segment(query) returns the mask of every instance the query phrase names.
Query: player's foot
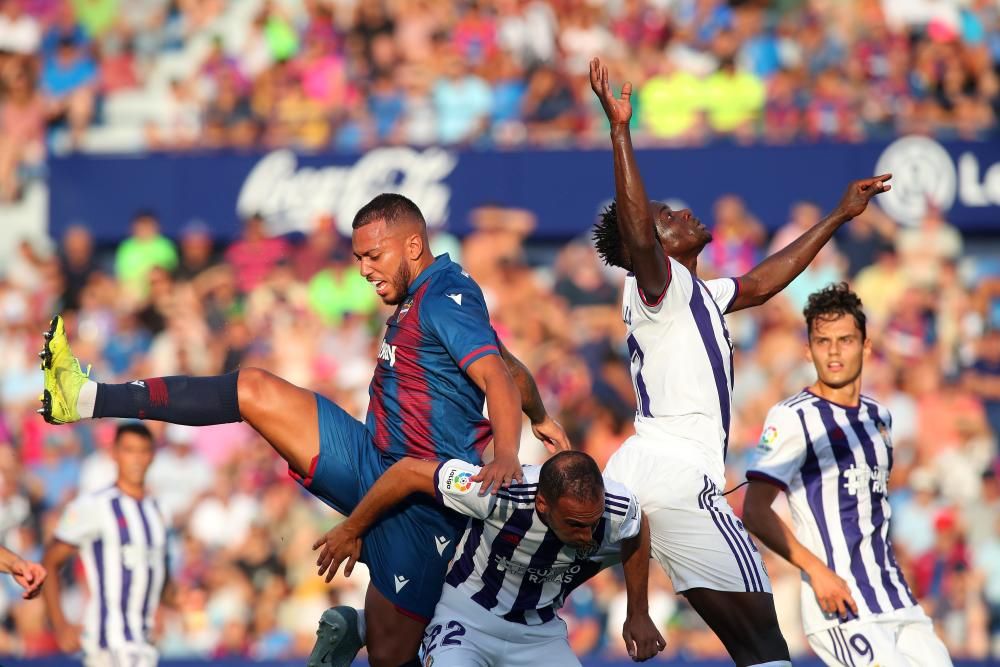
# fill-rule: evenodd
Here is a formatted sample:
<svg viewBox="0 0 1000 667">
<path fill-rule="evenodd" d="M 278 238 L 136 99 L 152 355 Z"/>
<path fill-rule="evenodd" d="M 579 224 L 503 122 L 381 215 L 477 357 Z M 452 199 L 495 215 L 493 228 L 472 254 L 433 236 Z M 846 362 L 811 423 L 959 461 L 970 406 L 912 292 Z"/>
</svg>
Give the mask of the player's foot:
<svg viewBox="0 0 1000 667">
<path fill-rule="evenodd" d="M 42 406 L 38 411 L 49 424 L 64 424 L 80 420 L 77 404 L 80 390 L 89 378 L 89 367 L 86 373 L 82 370 L 79 362 L 72 354 L 65 331 L 63 318 L 57 315 L 51 321 L 49 330 L 43 334 L 45 339 L 43 349 L 39 354 L 44 375 L 44 391 L 40 398 Z"/>
<path fill-rule="evenodd" d="M 338 606 L 329 609 L 322 615 L 317 632 L 317 640 L 308 660 L 307 667 L 349 667 L 363 645 L 359 632 L 358 611 L 348 606 Z"/>
</svg>

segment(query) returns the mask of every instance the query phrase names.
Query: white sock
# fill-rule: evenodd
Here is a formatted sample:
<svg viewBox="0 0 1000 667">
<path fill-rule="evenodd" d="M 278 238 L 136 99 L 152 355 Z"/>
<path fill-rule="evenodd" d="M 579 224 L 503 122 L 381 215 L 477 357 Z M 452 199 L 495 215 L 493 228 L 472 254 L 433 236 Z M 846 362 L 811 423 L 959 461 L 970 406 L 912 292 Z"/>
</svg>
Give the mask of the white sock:
<svg viewBox="0 0 1000 667">
<path fill-rule="evenodd" d="M 77 401 L 77 411 L 82 419 L 88 419 L 93 417 L 95 407 L 97 387 L 97 383 L 91 380 L 87 380 L 80 390 Z"/>
<path fill-rule="evenodd" d="M 792 663 L 790 661 L 782 660 L 776 661 L 771 661 L 764 663 L 760 663 L 753 665 L 747 667 L 792 667 Z"/>
<path fill-rule="evenodd" d="M 366 631 L 365 612 L 363 608 L 361 608 L 356 610 L 358 615 L 358 633 L 362 642 L 362 644 L 366 644 Z"/>
</svg>

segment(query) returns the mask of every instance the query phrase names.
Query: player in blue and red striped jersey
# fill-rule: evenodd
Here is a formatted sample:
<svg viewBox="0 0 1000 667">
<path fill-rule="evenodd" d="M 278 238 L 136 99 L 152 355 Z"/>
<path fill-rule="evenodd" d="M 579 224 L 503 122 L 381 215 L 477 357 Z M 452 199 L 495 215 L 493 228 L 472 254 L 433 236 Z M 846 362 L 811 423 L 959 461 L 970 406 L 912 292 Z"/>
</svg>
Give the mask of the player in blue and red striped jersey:
<svg viewBox="0 0 1000 667">
<path fill-rule="evenodd" d="M 352 247 L 363 274 L 386 304 L 398 306 L 388 322 L 370 389 L 370 406 L 365 425 L 325 398 L 259 369 L 242 369 L 224 376 L 151 378 L 123 384 L 96 384 L 85 375 L 70 352 L 61 317 L 54 318 L 41 356 L 45 379 L 42 413 L 49 422 L 64 423 L 84 418 L 127 417 L 200 425 L 246 421 L 259 432 L 288 463 L 291 474 L 311 492 L 342 513 L 349 514 L 375 480 L 398 459 L 408 456 L 441 460 L 459 458 L 479 463 L 484 448 L 492 438 L 495 458 L 479 474 L 484 490 L 496 489 L 522 477 L 517 457 L 522 408 L 533 424 L 534 433 L 552 449 L 569 448 L 562 428 L 546 414 L 531 376 L 502 346 L 491 326 L 480 288 L 448 255 L 432 257 L 424 218 L 414 203 L 399 194 L 380 194 L 360 210 L 353 221 Z M 346 608 L 329 609 L 320 625 L 319 638 L 309 664 L 347 665 L 366 638 L 370 663 L 377 666 L 415 665 L 424 626 L 431 617 L 465 519 L 418 498 L 386 517 L 366 537 L 363 554 L 372 576 L 363 617 Z M 490 421 L 483 419 L 484 402 L 489 407 Z"/>
</svg>

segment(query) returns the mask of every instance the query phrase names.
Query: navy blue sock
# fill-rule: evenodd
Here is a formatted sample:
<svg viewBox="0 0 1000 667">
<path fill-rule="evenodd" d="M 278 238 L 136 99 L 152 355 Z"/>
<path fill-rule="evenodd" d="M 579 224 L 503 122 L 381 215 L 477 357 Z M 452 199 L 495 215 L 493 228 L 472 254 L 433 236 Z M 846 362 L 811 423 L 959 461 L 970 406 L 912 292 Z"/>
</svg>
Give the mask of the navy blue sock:
<svg viewBox="0 0 1000 667">
<path fill-rule="evenodd" d="M 238 406 L 237 387 L 238 370 L 225 375 L 205 377 L 177 376 L 144 379 L 122 384 L 98 384 L 93 414 L 94 418 L 111 417 L 146 419 L 195 426 L 229 423 L 242 421 Z"/>
</svg>

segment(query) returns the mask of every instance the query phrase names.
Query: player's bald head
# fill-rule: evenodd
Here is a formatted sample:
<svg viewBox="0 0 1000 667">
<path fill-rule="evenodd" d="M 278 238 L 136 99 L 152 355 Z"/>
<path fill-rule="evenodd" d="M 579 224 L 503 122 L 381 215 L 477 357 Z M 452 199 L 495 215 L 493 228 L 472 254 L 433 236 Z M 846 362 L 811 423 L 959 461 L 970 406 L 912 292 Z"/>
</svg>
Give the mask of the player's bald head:
<svg viewBox="0 0 1000 667">
<path fill-rule="evenodd" d="M 384 222 L 388 229 L 400 228 L 409 228 L 422 234 L 426 234 L 426 222 L 420 210 L 413 201 L 402 195 L 394 193 L 383 193 L 378 195 L 358 211 L 351 226 L 355 230 L 377 222 Z"/>
<path fill-rule="evenodd" d="M 557 454 L 546 461 L 540 470 L 538 492 L 552 503 L 563 496 L 582 501 L 590 501 L 604 497 L 604 482 L 600 469 L 592 457 L 585 453 L 577 451 L 565 451 Z"/>
</svg>

